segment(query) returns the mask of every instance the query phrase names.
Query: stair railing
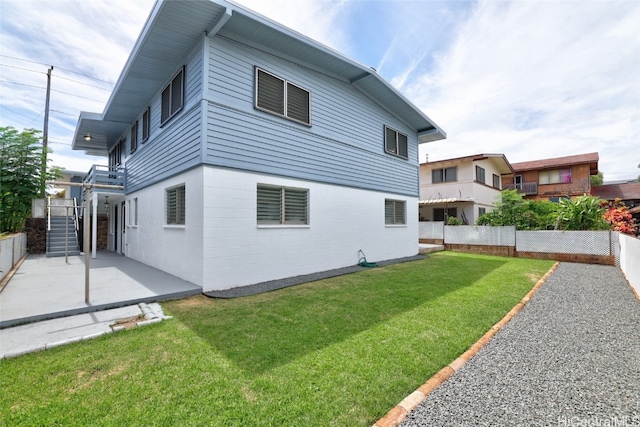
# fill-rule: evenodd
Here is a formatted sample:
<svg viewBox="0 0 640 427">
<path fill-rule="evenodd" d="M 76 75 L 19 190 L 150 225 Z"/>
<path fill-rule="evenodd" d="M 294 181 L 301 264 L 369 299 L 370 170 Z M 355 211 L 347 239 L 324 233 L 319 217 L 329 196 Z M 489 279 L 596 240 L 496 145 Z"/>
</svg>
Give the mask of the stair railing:
<svg viewBox="0 0 640 427">
<path fill-rule="evenodd" d="M 79 227 L 78 202 L 78 198 L 73 198 L 73 214 L 72 212 L 74 223 L 74 230 L 77 248 L 81 247 L 80 246 L 79 233 Z"/>
</svg>

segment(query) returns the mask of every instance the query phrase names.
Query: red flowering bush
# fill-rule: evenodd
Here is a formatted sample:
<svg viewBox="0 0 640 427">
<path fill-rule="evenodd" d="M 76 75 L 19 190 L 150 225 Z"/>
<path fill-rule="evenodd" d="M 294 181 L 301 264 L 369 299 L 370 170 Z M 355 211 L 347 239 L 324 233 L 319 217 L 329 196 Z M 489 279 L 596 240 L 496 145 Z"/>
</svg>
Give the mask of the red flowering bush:
<svg viewBox="0 0 640 427">
<path fill-rule="evenodd" d="M 628 211 L 628 207 L 623 204 L 619 199 L 616 199 L 613 205 L 608 208 L 603 215 L 603 218 L 610 224 L 612 230 L 622 232 L 622 233 L 634 236 L 638 229 L 638 224 L 635 223 L 635 220 Z"/>
</svg>

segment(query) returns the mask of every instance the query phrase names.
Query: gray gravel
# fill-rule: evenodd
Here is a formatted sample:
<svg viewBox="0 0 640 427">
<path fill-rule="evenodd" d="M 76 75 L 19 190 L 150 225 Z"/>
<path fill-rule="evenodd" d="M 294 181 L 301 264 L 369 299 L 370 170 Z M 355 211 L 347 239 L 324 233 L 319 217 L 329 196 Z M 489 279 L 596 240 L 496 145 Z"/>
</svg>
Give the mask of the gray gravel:
<svg viewBox="0 0 640 427">
<path fill-rule="evenodd" d="M 634 296 L 619 269 L 613 267 L 570 263 L 562 263 L 524 308 L 473 358 L 459 371 L 427 397 L 407 418 L 401 426 L 631 426 L 640 426 L 640 304 Z"/>
</svg>

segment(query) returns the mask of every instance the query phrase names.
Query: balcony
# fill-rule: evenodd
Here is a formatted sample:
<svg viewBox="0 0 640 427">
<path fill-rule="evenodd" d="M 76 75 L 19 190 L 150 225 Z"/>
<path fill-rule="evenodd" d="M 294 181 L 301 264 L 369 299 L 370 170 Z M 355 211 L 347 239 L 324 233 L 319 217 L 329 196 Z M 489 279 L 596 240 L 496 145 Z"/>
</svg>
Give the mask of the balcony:
<svg viewBox="0 0 640 427">
<path fill-rule="evenodd" d="M 528 195 L 536 195 L 538 192 L 538 184 L 535 182 L 528 182 L 530 183 L 510 184 L 505 185 L 503 189 L 512 190 L 516 189 L 518 193 Z"/>
<path fill-rule="evenodd" d="M 101 187 L 99 191 L 102 193 L 108 193 L 123 194 L 126 187 L 126 169 L 122 167 L 111 167 L 99 165 L 93 165 L 87 174 L 83 178 L 83 184 L 89 184 L 96 185 L 94 184 L 105 185 L 122 186 L 122 189 L 113 189 Z M 85 189 L 83 188 L 82 200 L 84 197 Z"/>
</svg>

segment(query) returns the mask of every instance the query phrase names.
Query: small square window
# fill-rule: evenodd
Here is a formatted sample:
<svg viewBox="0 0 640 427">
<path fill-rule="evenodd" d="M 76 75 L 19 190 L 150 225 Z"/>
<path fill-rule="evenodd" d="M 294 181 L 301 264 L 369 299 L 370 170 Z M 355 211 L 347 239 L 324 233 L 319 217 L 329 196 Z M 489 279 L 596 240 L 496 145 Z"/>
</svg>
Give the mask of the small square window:
<svg viewBox="0 0 640 427">
<path fill-rule="evenodd" d="M 385 199 L 385 225 L 402 225 L 406 224 L 406 201 L 387 199 Z"/>
<path fill-rule="evenodd" d="M 407 135 L 406 135 L 386 126 L 385 127 L 385 150 L 387 153 L 396 155 L 405 159 L 408 159 L 408 139 Z"/>
</svg>

